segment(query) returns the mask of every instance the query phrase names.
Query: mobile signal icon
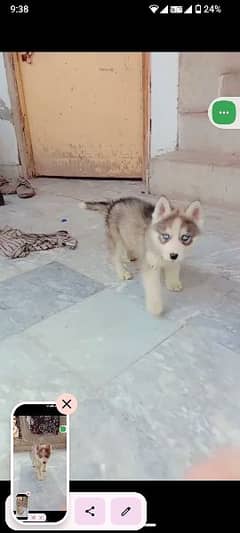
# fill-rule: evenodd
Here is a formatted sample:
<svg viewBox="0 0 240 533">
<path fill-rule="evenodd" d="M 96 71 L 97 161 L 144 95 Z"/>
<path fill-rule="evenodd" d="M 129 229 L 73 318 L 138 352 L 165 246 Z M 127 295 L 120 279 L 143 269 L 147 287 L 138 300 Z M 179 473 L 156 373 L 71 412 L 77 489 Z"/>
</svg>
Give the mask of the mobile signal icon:
<svg viewBox="0 0 240 533">
<path fill-rule="evenodd" d="M 163 8 L 160 12 L 160 14 L 168 14 L 169 12 L 169 7 L 167 4 L 167 6 Z"/>
<path fill-rule="evenodd" d="M 184 11 L 184 14 L 192 14 L 193 12 L 193 6 L 192 5 Z"/>
<path fill-rule="evenodd" d="M 155 14 L 158 10 L 159 8 L 159 6 L 155 4 L 153 4 L 149 6 L 149 8 L 152 12 L 153 13 Z"/>
</svg>

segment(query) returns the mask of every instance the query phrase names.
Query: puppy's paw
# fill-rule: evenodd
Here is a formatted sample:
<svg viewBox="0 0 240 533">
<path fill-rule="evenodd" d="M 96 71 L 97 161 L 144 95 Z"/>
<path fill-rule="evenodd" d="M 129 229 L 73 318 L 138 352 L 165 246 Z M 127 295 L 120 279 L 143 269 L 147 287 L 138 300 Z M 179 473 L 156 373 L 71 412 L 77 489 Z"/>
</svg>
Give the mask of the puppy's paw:
<svg viewBox="0 0 240 533">
<path fill-rule="evenodd" d="M 153 315 L 156 316 L 158 316 L 162 314 L 163 310 L 163 304 L 161 300 L 157 300 L 157 299 L 155 300 L 150 300 L 146 302 L 146 307 L 148 312 Z"/>
<path fill-rule="evenodd" d="M 183 288 L 182 284 L 180 280 L 172 280 L 170 281 L 166 281 L 166 285 L 168 290 L 176 292 L 180 292 Z"/>
<path fill-rule="evenodd" d="M 133 278 L 133 275 L 129 272 L 127 270 L 123 270 L 120 275 L 120 279 L 123 281 L 129 280 Z"/>
</svg>

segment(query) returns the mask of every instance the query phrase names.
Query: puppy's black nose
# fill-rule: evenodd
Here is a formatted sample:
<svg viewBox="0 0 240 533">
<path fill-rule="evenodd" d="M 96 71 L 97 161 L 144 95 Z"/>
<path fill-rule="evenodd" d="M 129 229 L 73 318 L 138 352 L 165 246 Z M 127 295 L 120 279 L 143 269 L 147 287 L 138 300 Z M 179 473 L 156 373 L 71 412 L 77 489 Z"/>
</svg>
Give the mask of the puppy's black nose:
<svg viewBox="0 0 240 533">
<path fill-rule="evenodd" d="M 43 461 L 43 464 L 46 464 L 46 461 Z"/>
<path fill-rule="evenodd" d="M 178 258 L 178 254 L 174 253 L 170 253 L 170 257 L 172 260 L 176 260 Z"/>
</svg>

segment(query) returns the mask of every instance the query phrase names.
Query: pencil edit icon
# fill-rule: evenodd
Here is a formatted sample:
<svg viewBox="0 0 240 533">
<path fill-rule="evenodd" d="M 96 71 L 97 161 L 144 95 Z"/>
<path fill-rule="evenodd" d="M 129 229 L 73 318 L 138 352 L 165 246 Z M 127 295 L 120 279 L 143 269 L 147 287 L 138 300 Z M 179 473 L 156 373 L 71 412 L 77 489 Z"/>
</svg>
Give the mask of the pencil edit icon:
<svg viewBox="0 0 240 533">
<path fill-rule="evenodd" d="M 121 516 L 124 517 L 131 509 L 131 507 L 127 507 L 121 512 Z"/>
</svg>

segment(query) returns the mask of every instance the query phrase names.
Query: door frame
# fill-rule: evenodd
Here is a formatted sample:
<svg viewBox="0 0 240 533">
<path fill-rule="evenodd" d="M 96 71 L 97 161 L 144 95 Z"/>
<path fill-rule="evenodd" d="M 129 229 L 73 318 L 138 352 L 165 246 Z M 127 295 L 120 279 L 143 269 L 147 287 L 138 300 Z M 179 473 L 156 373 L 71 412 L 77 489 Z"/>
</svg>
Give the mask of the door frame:
<svg viewBox="0 0 240 533">
<path fill-rule="evenodd" d="M 19 153 L 21 173 L 24 178 L 37 177 L 34 161 L 29 124 L 28 122 L 27 111 L 23 88 L 20 65 L 20 59 L 21 53 L 13 52 L 5 52 L 3 53 L 10 98 L 14 125 L 16 134 Z M 142 104 L 143 114 L 143 156 L 142 181 L 144 182 L 147 192 L 149 192 L 150 180 L 150 156 L 151 134 L 151 52 L 144 52 L 142 55 L 142 96 L 143 100 Z"/>
<path fill-rule="evenodd" d="M 19 55 L 15 52 L 4 52 L 3 54 L 7 80 L 13 120 L 17 141 L 19 155 L 20 171 L 22 176 L 26 178 L 32 177 L 36 175 L 31 140 L 30 131 L 28 122 L 22 82 L 19 61 Z"/>
<path fill-rule="evenodd" d="M 142 85 L 143 107 L 143 166 L 142 179 L 145 185 L 146 191 L 148 193 L 150 193 L 150 183 L 151 171 L 150 167 L 151 153 L 151 126 L 152 122 L 151 115 L 151 52 L 146 52 L 142 54 Z"/>
</svg>

